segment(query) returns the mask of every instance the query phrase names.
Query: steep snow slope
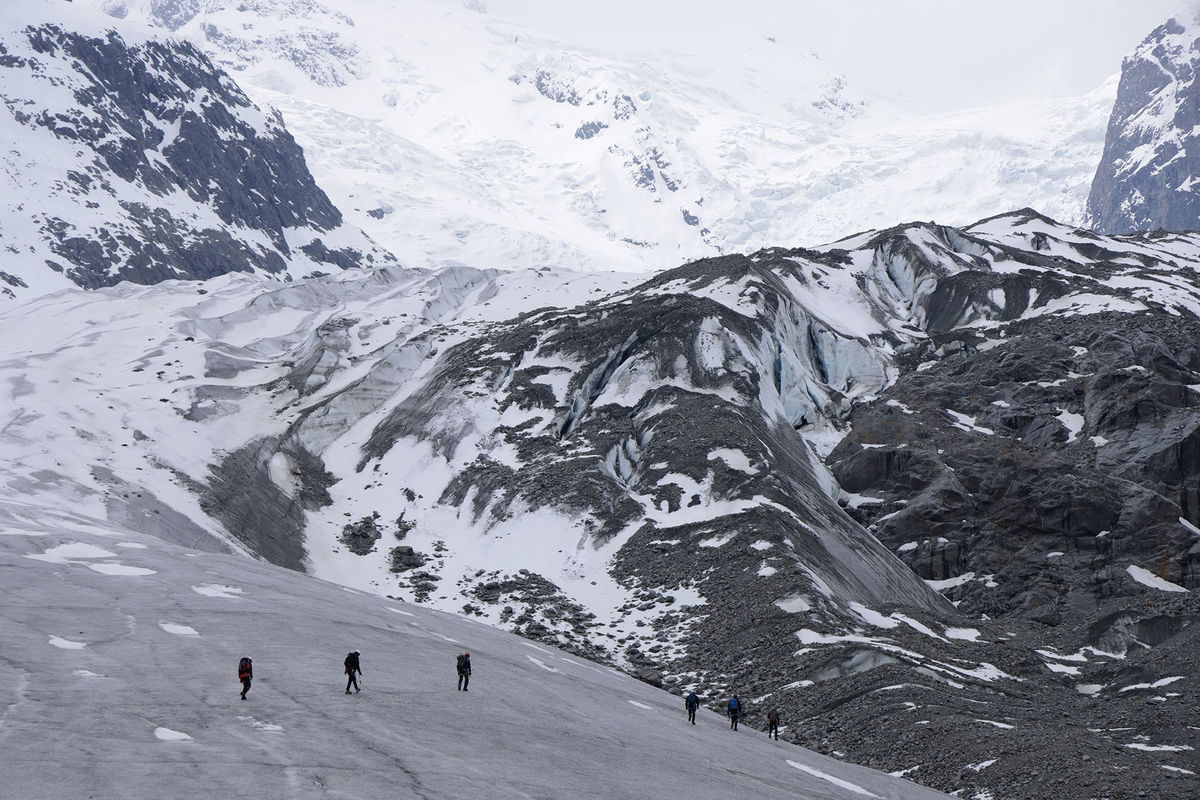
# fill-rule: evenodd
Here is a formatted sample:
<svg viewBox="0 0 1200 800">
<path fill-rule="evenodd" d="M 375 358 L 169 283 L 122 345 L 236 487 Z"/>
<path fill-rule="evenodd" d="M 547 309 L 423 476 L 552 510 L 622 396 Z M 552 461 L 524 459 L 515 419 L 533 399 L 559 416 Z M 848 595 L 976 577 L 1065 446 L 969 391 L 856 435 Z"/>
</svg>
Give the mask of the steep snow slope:
<svg viewBox="0 0 1200 800">
<path fill-rule="evenodd" d="M 3 223 L 0 227 L 0 296 L 34 295 L 73 284 L 93 288 L 127 280 L 145 283 L 174 278 L 205 278 L 231 271 L 255 271 L 287 277 L 394 260 L 349 225 L 314 182 L 299 148 L 274 113 L 264 113 L 193 45 L 156 39 L 127 23 L 119 34 L 109 30 L 113 20 L 60 2 L 7 3 L 0 12 L 0 96 L 3 100 L 0 129 L 6 144 L 0 163 Z"/>
<path fill-rule="evenodd" d="M 685 724 L 679 699 L 601 666 L 458 617 L 382 600 L 247 559 L 195 551 L 68 512 L 18 507 L 0 503 L 0 568 L 5 572 L 0 627 L 6 645 L 1 674 L 0 779 L 5 797 L 158 797 L 245 795 L 266 798 L 368 797 L 613 798 L 784 798 L 930 800 L 946 796 L 890 776 L 770 740 L 748 729 L 732 735 L 721 717 L 703 711 L 695 727 Z M 364 692 L 348 697 L 342 693 L 341 658 L 350 648 L 363 651 Z M 454 655 L 469 648 L 475 667 L 470 693 L 454 691 Z M 248 701 L 237 698 L 236 664 L 243 654 L 254 658 L 256 677 Z"/>
<path fill-rule="evenodd" d="M 1099 230 L 1114 233 L 1153 230 L 1194 230 L 1200 227 L 1200 196 L 1195 189 L 1200 168 L 1200 141 L 1197 131 L 1200 120 L 1200 84 L 1197 80 L 1197 67 L 1200 63 L 1200 5 L 1193 3 L 1151 32 L 1123 63 L 1118 92 L 1109 121 L 1103 156 L 1094 179 L 1087 206 L 1089 223 Z"/>
<path fill-rule="evenodd" d="M 516 267 L 547 265 L 641 270 L 673 267 L 687 259 L 776 245 L 806 245 L 916 217 L 960 224 L 1013 207 L 1034 206 L 1069 223 L 1077 222 L 1100 149 L 1113 87 L 1061 103 L 989 109 L 925 118 L 867 108 L 854 91 L 810 54 L 790 48 L 785 37 L 732 42 L 719 52 L 617 58 L 560 42 L 455 3 L 409 0 L 382 3 L 175 3 L 96 0 L 114 16 L 149 22 L 189 38 L 237 75 L 259 101 L 278 107 L 309 154 L 315 173 L 349 218 L 410 264 Z"/>
</svg>

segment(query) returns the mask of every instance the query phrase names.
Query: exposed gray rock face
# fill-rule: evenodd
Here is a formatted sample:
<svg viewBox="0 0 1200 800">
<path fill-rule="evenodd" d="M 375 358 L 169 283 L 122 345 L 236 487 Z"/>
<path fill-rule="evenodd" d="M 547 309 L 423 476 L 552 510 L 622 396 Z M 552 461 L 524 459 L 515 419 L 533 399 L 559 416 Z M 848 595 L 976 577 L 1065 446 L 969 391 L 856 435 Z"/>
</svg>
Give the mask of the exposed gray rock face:
<svg viewBox="0 0 1200 800">
<path fill-rule="evenodd" d="M 848 509 L 925 579 L 939 582 L 961 610 L 977 615 L 1029 617 L 1046 623 L 1077 622 L 1093 613 L 1106 598 L 1142 594 L 1145 589 L 1129 570 L 1151 564 L 1156 574 L 1188 590 L 1200 588 L 1200 549 L 1198 545 L 1200 464 L 1194 452 L 1200 423 L 1200 355 L 1196 317 L 1153 303 L 1134 314 L 1096 309 L 1098 313 L 1019 318 L 980 329 L 946 330 L 908 348 L 898 360 L 904 374 L 873 400 L 854 407 L 850 432 L 827 460 L 846 493 Z M 1097 291 L 1112 292 L 1104 275 L 1123 273 L 1115 253 L 1107 253 L 1088 279 Z M 1044 269 L 1036 274 L 1041 301 L 1069 290 L 1062 278 Z M 1022 269 L 1005 277 L 1007 297 L 1033 275 Z M 1048 266 L 1057 258 L 1009 253 L 1010 258 Z M 1059 253 L 1067 242 L 1043 233 L 1040 240 Z M 1174 269 L 1141 262 L 1169 281 Z"/>
<path fill-rule="evenodd" d="M 303 570 L 306 553 L 302 534 L 305 508 L 317 508 L 329 502 L 327 488 L 332 478 L 320 462 L 309 454 L 288 448 L 286 452 L 290 461 L 297 465 L 294 471 L 301 488 L 294 496 L 284 492 L 270 477 L 270 463 L 281 451 L 276 440 L 269 438 L 254 441 L 229 453 L 213 468 L 205 483 L 198 487 L 201 509 L 218 521 L 249 549 L 275 564 L 297 570 Z"/>
<path fill-rule="evenodd" d="M 1200 63 L 1200 31 L 1195 10 L 1168 20 L 1150 33 L 1123 63 L 1118 93 L 1108 126 L 1103 156 L 1093 181 L 1087 205 L 1088 223 L 1098 231 L 1117 234 L 1157 230 L 1183 231 L 1200 229 L 1200 134 L 1200 85 L 1197 81 L 1197 67 Z"/>
<path fill-rule="evenodd" d="M 390 262 L 362 233 L 344 226 L 340 213 L 316 184 L 297 145 L 276 114 L 259 110 L 230 78 L 189 42 L 125 39 L 113 31 L 77 31 L 53 22 L 0 31 L 0 82 L 4 87 L 0 125 L 12 140 L 3 176 L 8 224 L 0 233 L 18 272 L 3 279 L 3 293 L 14 296 L 33 286 L 56 285 L 54 271 L 79 287 L 96 288 L 127 280 L 142 284 L 181 278 L 208 278 L 234 271 L 261 272 L 289 279 L 316 271 Z"/>
</svg>

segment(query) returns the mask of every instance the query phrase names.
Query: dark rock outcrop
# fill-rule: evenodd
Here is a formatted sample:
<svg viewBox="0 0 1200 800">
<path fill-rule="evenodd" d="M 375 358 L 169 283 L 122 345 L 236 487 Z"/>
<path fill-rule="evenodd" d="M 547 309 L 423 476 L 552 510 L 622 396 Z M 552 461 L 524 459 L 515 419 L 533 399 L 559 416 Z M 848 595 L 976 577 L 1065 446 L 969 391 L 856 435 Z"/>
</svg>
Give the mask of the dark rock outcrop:
<svg viewBox="0 0 1200 800">
<path fill-rule="evenodd" d="M 191 43 L 165 40 L 127 41 L 113 30 L 91 35 L 48 23 L 0 33 L 0 81 L 12 88 L 2 96 L 20 152 L 46 154 L 40 171 L 15 161 L 5 173 L 8 213 L 40 232 L 42 242 L 9 239 L 21 225 L 0 232 L 11 252 L 31 251 L 34 255 L 19 265 L 26 273 L 7 281 L 9 293 L 21 295 L 22 285 L 45 282 L 28 270 L 54 270 L 85 289 L 108 286 L 124 280 L 147 284 L 169 279 L 204 279 L 231 272 L 260 272 L 289 279 L 317 271 L 387 263 L 393 259 L 347 225 L 308 171 L 303 153 L 275 113 L 260 111 L 232 80 Z"/>
<path fill-rule="evenodd" d="M 1103 155 L 1095 176 L 1087 204 L 1088 222 L 1098 231 L 1121 234 L 1158 230 L 1187 231 L 1200 229 L 1200 84 L 1196 73 L 1200 62 L 1199 31 L 1195 11 L 1167 20 L 1153 31 L 1123 63 L 1117 97 L 1109 122 Z"/>
<path fill-rule="evenodd" d="M 422 554 L 415 552 L 411 546 L 398 546 L 391 548 L 390 553 L 391 562 L 390 571 L 397 573 L 423 566 L 426 560 Z"/>
<path fill-rule="evenodd" d="M 1200 417 L 1200 377 L 1185 365 L 1197 322 L 1163 315 L 1098 315 L 1012 324 L 996 346 L 981 351 L 972 346 L 904 376 L 875 401 L 855 408 L 852 432 L 830 456 L 830 465 L 844 488 L 856 495 L 853 513 L 927 580 L 947 582 L 945 591 L 964 612 L 994 616 L 1020 615 L 1052 624 L 1083 619 L 1109 597 L 1140 594 L 1143 590 L 1125 568 L 1147 564 L 1161 577 L 1187 588 L 1200 588 L 1194 545 L 1200 465 L 1193 448 Z"/>
<path fill-rule="evenodd" d="M 364 556 L 374 551 L 376 543 L 383 535 L 377 524 L 380 516 L 377 512 L 344 526 L 339 540 L 352 552 L 357 555 Z M 398 547 L 392 550 L 393 563 L 395 563 L 395 551 Z M 420 566 L 419 562 L 412 566 Z"/>
</svg>

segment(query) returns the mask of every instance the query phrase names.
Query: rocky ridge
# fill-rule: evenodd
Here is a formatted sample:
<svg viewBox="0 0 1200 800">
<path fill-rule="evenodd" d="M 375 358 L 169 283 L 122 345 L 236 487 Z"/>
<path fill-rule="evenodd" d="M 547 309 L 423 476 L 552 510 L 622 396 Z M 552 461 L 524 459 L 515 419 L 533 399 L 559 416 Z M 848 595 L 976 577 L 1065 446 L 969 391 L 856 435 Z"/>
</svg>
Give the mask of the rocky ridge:
<svg viewBox="0 0 1200 800">
<path fill-rule="evenodd" d="M 167 286 L 50 298 L 0 317 L 0 325 L 28 326 L 49 304 L 72 308 L 55 330 L 2 363 L 6 376 L 24 389 L 4 444 L 15 454 L 3 480 L 29 494 L 114 509 L 172 507 L 201 537 L 342 583 L 455 611 L 612 663 L 672 691 L 698 685 L 713 705 L 728 690 L 749 698 L 752 722 L 772 703 L 784 709 L 787 738 L 899 771 L 942 789 L 1067 798 L 1184 792 L 1194 763 L 1194 564 L 1190 473 L 1169 468 L 1188 448 L 1192 362 L 1186 335 L 1200 308 L 1193 272 L 1200 250 L 1193 236 L 1097 237 L 1023 210 L 961 229 L 919 223 L 868 233 L 816 250 L 774 250 L 696 262 L 636 284 L 625 278 L 550 270 L 503 273 L 467 269 L 354 271 L 273 287 L 230 275 L 196 289 Z M 110 410 L 46 398 L 54 375 L 83 352 L 97 366 L 79 379 L 110 402 Z M 69 466 L 27 442 L 54 442 L 87 419 Z M 1065 764 L 1031 777 L 1029 765 L 1055 751 Z M 159 528 L 153 512 L 136 523 Z"/>
<path fill-rule="evenodd" d="M 1109 120 L 1103 155 L 1095 174 L 1087 204 L 1087 224 L 1099 231 L 1119 234 L 1156 230 L 1184 231 L 1200 229 L 1200 196 L 1195 189 L 1200 142 L 1196 132 L 1200 117 L 1200 85 L 1197 81 L 1197 68 L 1200 64 L 1200 11 L 1192 3 L 1187 10 L 1173 17 L 1151 32 L 1123 62 L 1117 96 Z"/>
<path fill-rule="evenodd" d="M 80 8 L 65 16 L 61 4 L 37 3 L 6 9 L 0 20 L 0 79 L 4 109 L 0 122 L 10 146 L 2 158 L 5 222 L 0 238 L 5 249 L 0 292 L 7 297 L 27 296 L 68 285 L 96 288 L 127 280 L 147 284 L 169 279 L 203 279 L 233 271 L 253 271 L 286 279 L 353 266 L 392 263 L 394 259 L 349 225 L 312 178 L 302 152 L 277 115 L 258 108 L 231 79 L 191 43 L 153 38 L 127 25 L 117 34 L 108 17 L 91 18 Z"/>
</svg>

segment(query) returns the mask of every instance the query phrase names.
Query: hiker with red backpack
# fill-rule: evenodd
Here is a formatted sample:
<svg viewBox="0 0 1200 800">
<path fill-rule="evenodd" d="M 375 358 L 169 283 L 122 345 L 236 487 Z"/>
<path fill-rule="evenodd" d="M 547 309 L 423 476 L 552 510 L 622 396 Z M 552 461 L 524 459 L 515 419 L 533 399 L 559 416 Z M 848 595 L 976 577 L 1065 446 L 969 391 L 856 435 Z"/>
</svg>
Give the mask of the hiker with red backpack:
<svg viewBox="0 0 1200 800">
<path fill-rule="evenodd" d="M 247 693 L 250 689 L 253 675 L 252 668 L 252 659 L 248 657 L 244 657 L 240 659 L 238 670 L 238 678 L 242 684 L 241 699 L 245 701 Z"/>
</svg>

